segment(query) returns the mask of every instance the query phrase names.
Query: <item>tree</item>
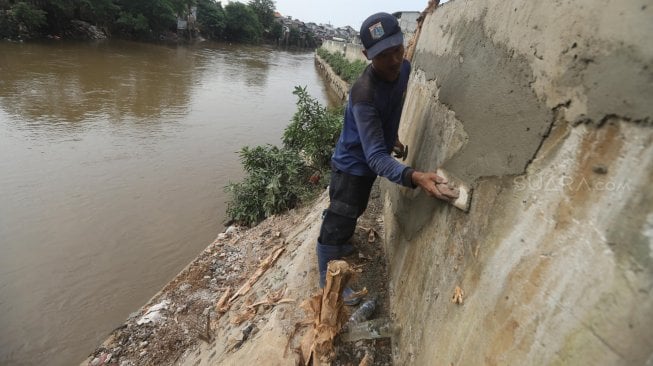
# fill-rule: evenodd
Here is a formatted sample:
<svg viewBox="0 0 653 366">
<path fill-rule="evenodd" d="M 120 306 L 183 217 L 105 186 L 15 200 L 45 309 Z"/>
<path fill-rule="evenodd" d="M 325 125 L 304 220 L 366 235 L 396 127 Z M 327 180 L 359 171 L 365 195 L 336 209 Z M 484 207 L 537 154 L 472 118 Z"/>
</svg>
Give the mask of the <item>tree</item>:
<svg viewBox="0 0 653 366">
<path fill-rule="evenodd" d="M 273 22 L 272 26 L 269 32 L 269 39 L 270 39 L 276 42 L 277 41 L 282 37 L 283 33 L 283 26 L 278 22 Z"/>
<path fill-rule="evenodd" d="M 220 3 L 212 0 L 198 0 L 198 22 L 200 25 L 200 29 L 204 36 L 210 39 L 222 39 L 225 28 L 225 13 Z"/>
<path fill-rule="evenodd" d="M 225 36 L 228 40 L 238 42 L 249 42 L 254 43 L 259 41 L 261 37 L 261 26 L 255 13 L 249 6 L 238 2 L 231 2 L 225 8 L 226 21 Z"/>
<path fill-rule="evenodd" d="M 264 31 L 269 31 L 275 19 L 274 14 L 276 9 L 275 4 L 273 0 L 251 0 L 248 4 L 250 8 L 254 11 Z"/>
<path fill-rule="evenodd" d="M 46 12 L 27 3 L 23 2 L 18 2 L 12 6 L 12 16 L 17 26 L 24 27 L 24 29 L 29 35 L 37 32 L 39 28 L 46 24 Z"/>
<path fill-rule="evenodd" d="M 105 29 L 106 30 L 113 25 L 119 15 L 120 7 L 115 4 L 113 0 L 86 0 L 81 2 L 80 11 L 80 19 L 88 21 Z"/>
</svg>

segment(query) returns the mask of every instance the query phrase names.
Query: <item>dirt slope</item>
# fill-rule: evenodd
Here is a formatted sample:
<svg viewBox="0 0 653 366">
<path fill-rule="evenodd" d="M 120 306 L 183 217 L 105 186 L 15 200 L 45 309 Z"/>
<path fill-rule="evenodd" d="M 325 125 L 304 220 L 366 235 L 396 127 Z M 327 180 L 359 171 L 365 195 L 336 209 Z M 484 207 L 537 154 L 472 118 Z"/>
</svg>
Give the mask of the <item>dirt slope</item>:
<svg viewBox="0 0 653 366">
<path fill-rule="evenodd" d="M 299 304 L 318 291 L 315 246 L 320 226 L 322 210 L 328 206 L 328 197 L 324 193 L 313 205 L 270 218 L 250 230 L 230 229 L 213 243 L 144 307 L 128 319 L 125 324 L 113 331 L 111 335 L 83 364 L 90 365 L 295 365 L 300 361 L 295 350 L 305 329 L 298 324 L 307 318 Z M 365 287 L 380 300 L 373 317 L 386 317 L 388 308 L 385 272 L 385 258 L 381 250 L 383 233 L 378 187 L 375 187 L 368 210 L 361 220 L 352 241 L 359 251 L 347 259 L 350 263 L 361 267 L 362 272 L 353 285 L 356 289 Z M 333 365 L 357 365 L 367 352 L 374 360 L 374 365 L 391 365 L 391 347 L 389 339 L 344 343 L 336 339 L 337 357 Z M 255 276 L 257 271 L 263 273 L 243 296 L 234 296 L 235 292 Z M 224 307 L 218 304 L 226 291 L 233 301 Z M 273 263 L 267 269 L 260 264 L 266 261 Z M 272 262 L 272 252 L 278 253 L 278 258 Z"/>
</svg>

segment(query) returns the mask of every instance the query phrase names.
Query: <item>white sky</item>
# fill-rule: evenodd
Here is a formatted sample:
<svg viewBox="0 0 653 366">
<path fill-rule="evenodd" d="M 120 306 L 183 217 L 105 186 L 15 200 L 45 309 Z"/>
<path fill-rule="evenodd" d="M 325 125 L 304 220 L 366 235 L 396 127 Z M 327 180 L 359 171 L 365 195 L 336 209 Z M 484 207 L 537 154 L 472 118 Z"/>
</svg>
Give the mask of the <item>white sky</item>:
<svg viewBox="0 0 653 366">
<path fill-rule="evenodd" d="M 284 17 L 290 15 L 294 19 L 298 19 L 305 22 L 313 22 L 318 24 L 325 23 L 329 23 L 336 27 L 340 27 L 349 25 L 358 30 L 364 19 L 373 14 L 379 12 L 385 12 L 392 13 L 398 11 L 421 11 L 425 9 L 429 0 L 404 0 L 400 1 L 380 0 L 321 0 L 317 1 L 311 0 L 275 0 L 276 8 Z M 228 1 L 224 0 L 222 2 L 224 6 Z M 247 4 L 247 0 L 238 0 Z M 442 3 L 446 2 L 441 0 Z"/>
</svg>

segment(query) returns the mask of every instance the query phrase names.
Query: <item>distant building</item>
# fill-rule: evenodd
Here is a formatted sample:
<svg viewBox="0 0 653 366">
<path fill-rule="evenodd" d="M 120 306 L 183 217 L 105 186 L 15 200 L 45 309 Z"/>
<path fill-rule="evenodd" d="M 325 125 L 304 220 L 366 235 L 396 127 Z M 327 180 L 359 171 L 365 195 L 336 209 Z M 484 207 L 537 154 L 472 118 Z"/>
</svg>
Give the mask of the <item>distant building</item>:
<svg viewBox="0 0 653 366">
<path fill-rule="evenodd" d="M 404 34 L 404 44 L 406 45 L 412 38 L 417 28 L 417 21 L 421 13 L 417 11 L 399 11 L 392 14 L 399 20 L 399 24 Z"/>
</svg>

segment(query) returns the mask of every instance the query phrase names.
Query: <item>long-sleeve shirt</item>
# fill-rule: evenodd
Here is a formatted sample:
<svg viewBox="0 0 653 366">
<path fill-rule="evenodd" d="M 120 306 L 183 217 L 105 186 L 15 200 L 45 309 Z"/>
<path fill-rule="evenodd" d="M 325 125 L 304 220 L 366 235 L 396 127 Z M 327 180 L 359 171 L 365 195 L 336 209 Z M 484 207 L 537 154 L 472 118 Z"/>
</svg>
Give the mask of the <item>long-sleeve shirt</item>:
<svg viewBox="0 0 653 366">
<path fill-rule="evenodd" d="M 413 187 L 411 176 L 414 170 L 396 160 L 390 155 L 398 138 L 398 131 L 404 99 L 411 67 L 409 61 L 404 60 L 402 64 L 398 79 L 392 82 L 385 81 L 378 77 L 370 64 L 352 87 L 344 119 L 343 129 L 332 158 L 332 163 L 335 168 L 351 175 L 364 176 L 382 176 L 393 182 L 409 187 Z"/>
</svg>

